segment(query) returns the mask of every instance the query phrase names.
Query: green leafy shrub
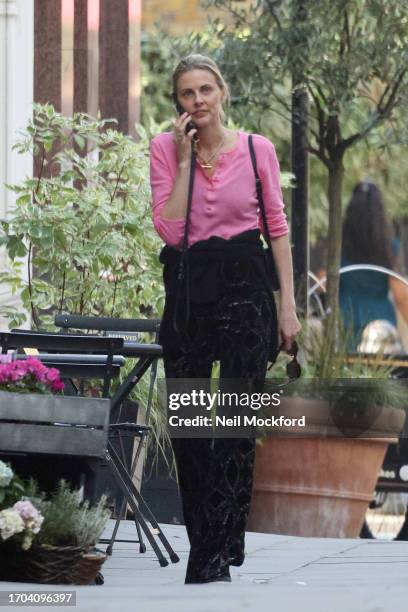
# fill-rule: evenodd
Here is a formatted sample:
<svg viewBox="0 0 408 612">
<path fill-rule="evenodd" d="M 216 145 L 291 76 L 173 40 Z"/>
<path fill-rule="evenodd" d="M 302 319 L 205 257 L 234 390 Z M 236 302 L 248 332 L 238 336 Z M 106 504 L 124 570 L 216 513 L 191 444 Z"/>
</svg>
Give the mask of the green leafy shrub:
<svg viewBox="0 0 408 612">
<path fill-rule="evenodd" d="M 24 491 L 24 486 L 23 482 L 14 472 L 9 464 L 0 460 L 0 510 L 12 505 L 20 499 Z"/>
<path fill-rule="evenodd" d="M 108 120 L 98 121 L 85 114 L 75 114 L 72 118 L 61 115 L 49 104 L 34 106 L 34 116 L 14 147 L 21 154 L 32 154 L 37 166 L 36 178 L 28 177 L 21 184 L 8 186 L 16 195 L 15 208 L 1 224 L 0 244 L 5 245 L 9 260 L 9 267 L 0 273 L 0 282 L 9 284 L 13 292 L 20 291 L 23 303 L 36 327 L 51 327 L 54 315 L 63 311 L 86 315 L 132 317 L 155 315 L 161 311 L 163 299 L 161 267 L 158 261 L 160 242 L 153 228 L 150 210 L 149 159 L 149 136 L 143 128 L 139 126 L 139 141 L 135 142 L 129 137 L 107 126 Z M 20 325 L 26 320 L 27 314 L 6 309 L 1 313 L 8 318 L 11 326 Z"/>
</svg>

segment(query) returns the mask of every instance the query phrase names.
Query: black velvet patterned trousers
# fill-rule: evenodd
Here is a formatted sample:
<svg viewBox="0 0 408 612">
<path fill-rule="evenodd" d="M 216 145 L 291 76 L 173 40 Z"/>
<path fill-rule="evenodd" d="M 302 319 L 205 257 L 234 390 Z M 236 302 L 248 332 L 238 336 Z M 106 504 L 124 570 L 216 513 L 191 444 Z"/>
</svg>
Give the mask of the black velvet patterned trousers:
<svg viewBox="0 0 408 612">
<path fill-rule="evenodd" d="M 241 438 L 197 438 L 193 439 L 173 439 L 172 443 L 176 461 L 185 523 L 191 547 L 187 567 L 186 582 L 205 582 L 223 573 L 229 565 L 240 566 L 244 560 L 244 538 L 251 497 L 255 448 L 255 439 Z M 240 261 L 231 261 L 221 264 L 221 283 L 222 291 L 219 301 L 207 304 L 191 304 L 189 323 L 189 339 L 176 346 L 164 347 L 164 362 L 166 378 L 210 378 L 213 361 L 220 360 L 220 379 L 244 379 L 263 384 L 265 376 L 271 336 L 276 328 L 276 309 L 262 282 L 254 282 L 251 264 Z"/>
</svg>

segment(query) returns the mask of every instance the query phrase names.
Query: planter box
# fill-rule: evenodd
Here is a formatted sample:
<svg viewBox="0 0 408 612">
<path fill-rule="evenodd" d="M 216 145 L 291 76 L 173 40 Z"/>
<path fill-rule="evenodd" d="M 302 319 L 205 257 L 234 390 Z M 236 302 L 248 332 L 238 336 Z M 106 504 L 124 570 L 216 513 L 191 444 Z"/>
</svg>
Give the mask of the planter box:
<svg viewBox="0 0 408 612">
<path fill-rule="evenodd" d="M 265 438 L 256 450 L 253 495 L 247 529 L 251 531 L 302 536 L 355 538 L 359 536 L 365 513 L 373 493 L 388 444 L 396 441 L 396 435 L 402 430 L 406 412 L 392 408 L 382 408 L 373 422 L 369 419 L 363 422 L 346 415 L 343 422 L 333 423 L 333 414 L 327 401 L 298 398 L 287 398 L 284 407 L 285 416 L 298 417 L 306 414 L 309 424 L 308 431 L 302 434 L 302 429 L 289 431 L 283 428 L 278 437 Z M 342 436 L 341 431 L 348 433 Z"/>
<path fill-rule="evenodd" d="M 9 453 L 13 452 L 77 456 L 93 458 L 103 458 L 106 451 L 110 408 L 110 399 L 74 397 L 51 395 L 11 393 L 0 391 L 0 452 Z"/>
</svg>

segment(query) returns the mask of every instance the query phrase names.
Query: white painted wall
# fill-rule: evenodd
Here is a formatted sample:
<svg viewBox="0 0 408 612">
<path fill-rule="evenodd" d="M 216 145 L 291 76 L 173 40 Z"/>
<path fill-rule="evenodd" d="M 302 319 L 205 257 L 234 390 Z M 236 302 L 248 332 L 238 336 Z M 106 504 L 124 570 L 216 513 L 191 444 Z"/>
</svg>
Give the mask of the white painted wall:
<svg viewBox="0 0 408 612">
<path fill-rule="evenodd" d="M 17 131 L 24 128 L 32 112 L 33 96 L 34 34 L 34 0 L 0 0 L 0 217 L 5 218 L 14 204 L 14 194 L 5 188 L 4 183 L 17 183 L 28 175 L 32 175 L 32 160 L 30 156 L 24 157 L 11 150 L 17 136 Z M 21 304 L 17 296 L 12 296 L 8 287 L 0 284 L 0 305 L 6 304 L 21 308 Z M 0 266 L 3 270 L 6 263 L 5 254 L 3 250 L 0 254 Z M 0 329 L 6 329 L 6 323 L 0 316 Z"/>
</svg>

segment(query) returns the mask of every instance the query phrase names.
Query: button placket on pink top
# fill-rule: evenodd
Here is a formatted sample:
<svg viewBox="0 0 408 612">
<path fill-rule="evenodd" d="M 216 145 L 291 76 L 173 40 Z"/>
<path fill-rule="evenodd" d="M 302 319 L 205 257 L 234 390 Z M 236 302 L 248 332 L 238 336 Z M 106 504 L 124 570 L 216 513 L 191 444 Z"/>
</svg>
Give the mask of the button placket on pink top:
<svg viewBox="0 0 408 612">
<path fill-rule="evenodd" d="M 219 161 L 218 162 L 214 174 L 210 177 L 201 169 L 202 174 L 206 180 L 206 184 L 204 197 L 205 203 L 204 209 L 206 214 L 210 216 L 214 214 L 214 202 L 216 201 L 217 197 L 215 193 L 215 186 L 218 181 L 216 177 L 218 171 L 219 165 Z"/>
<path fill-rule="evenodd" d="M 218 158 L 214 174 L 210 177 L 201 169 L 204 176 L 207 182 L 206 188 L 206 192 L 204 197 L 205 201 L 205 211 L 207 215 L 211 216 L 215 212 L 214 207 L 214 203 L 217 199 L 216 191 L 216 187 L 220 180 L 219 174 L 220 170 L 224 164 L 225 156 L 236 151 L 239 145 L 239 140 L 235 147 L 229 151 L 224 153 L 221 153 Z"/>
<path fill-rule="evenodd" d="M 212 214 L 214 211 L 214 204 L 213 204 L 216 200 L 216 196 L 212 187 L 208 186 L 207 187 L 206 192 L 204 196 L 205 202 L 205 210 L 208 214 Z"/>
<path fill-rule="evenodd" d="M 216 195 L 214 191 L 214 189 L 207 189 L 205 196 L 205 200 L 208 202 L 214 202 L 216 199 Z"/>
</svg>

